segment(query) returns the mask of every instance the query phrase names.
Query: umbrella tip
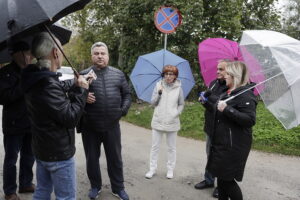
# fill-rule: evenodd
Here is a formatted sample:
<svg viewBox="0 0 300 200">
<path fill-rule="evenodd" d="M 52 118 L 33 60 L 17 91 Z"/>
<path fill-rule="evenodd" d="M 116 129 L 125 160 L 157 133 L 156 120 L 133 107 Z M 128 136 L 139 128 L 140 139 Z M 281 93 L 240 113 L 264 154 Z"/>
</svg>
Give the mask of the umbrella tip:
<svg viewBox="0 0 300 200">
<path fill-rule="evenodd" d="M 234 57 L 234 60 L 237 61 L 238 61 L 238 57 Z"/>
</svg>

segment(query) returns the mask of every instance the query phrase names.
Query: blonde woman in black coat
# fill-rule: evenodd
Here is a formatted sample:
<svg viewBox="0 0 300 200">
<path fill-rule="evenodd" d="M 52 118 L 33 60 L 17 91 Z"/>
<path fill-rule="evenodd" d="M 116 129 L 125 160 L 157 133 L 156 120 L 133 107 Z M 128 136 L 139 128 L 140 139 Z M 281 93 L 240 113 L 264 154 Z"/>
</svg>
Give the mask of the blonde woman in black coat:
<svg viewBox="0 0 300 200">
<path fill-rule="evenodd" d="M 225 78 L 228 91 L 220 96 L 220 101 L 216 104 L 217 108 L 215 115 L 215 120 L 212 139 L 212 145 L 208 163 L 207 166 L 208 171 L 217 177 L 219 192 L 219 200 L 242 200 L 243 198 L 241 190 L 236 181 L 242 181 L 244 170 L 251 146 L 252 142 L 252 128 L 255 124 L 256 118 L 256 108 L 257 102 L 252 90 L 246 90 L 253 85 L 249 83 L 249 79 L 247 67 L 244 63 L 237 61 L 233 62 L 230 62 L 225 68 L 226 73 Z M 223 101 L 238 94 L 240 94 L 227 102 Z"/>
</svg>

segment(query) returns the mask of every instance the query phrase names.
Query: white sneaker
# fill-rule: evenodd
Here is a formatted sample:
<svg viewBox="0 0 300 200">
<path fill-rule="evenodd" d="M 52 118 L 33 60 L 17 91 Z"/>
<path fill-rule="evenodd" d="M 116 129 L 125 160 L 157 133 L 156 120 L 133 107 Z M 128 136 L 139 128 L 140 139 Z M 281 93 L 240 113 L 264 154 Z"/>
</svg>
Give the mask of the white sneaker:
<svg viewBox="0 0 300 200">
<path fill-rule="evenodd" d="M 149 170 L 151 171 L 148 171 L 145 175 L 145 176 L 147 179 L 151 179 L 155 174 L 155 171 Z"/>
<path fill-rule="evenodd" d="M 169 179 L 171 179 L 175 176 L 174 175 L 172 170 L 168 170 L 166 177 Z"/>
</svg>

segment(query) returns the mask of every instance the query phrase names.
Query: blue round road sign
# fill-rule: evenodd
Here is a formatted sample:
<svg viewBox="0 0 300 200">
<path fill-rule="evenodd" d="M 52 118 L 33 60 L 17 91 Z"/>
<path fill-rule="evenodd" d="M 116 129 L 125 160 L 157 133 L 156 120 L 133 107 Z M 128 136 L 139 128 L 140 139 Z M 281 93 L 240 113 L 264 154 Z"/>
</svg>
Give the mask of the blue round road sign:
<svg viewBox="0 0 300 200">
<path fill-rule="evenodd" d="M 181 24 L 181 20 L 182 18 L 180 13 L 177 8 L 172 7 L 162 6 L 155 12 L 155 17 L 154 15 L 155 21 L 155 25 L 157 29 L 164 33 L 171 33 L 175 31 L 177 27 Z"/>
</svg>

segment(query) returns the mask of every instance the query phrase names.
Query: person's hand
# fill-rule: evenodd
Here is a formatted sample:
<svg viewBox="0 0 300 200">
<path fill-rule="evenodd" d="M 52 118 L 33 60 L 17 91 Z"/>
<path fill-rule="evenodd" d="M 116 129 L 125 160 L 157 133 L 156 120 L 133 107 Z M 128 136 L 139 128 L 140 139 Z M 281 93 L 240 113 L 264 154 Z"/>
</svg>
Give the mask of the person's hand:
<svg viewBox="0 0 300 200">
<path fill-rule="evenodd" d="M 89 93 L 87 99 L 87 101 L 86 102 L 90 104 L 94 103 L 96 100 L 95 95 L 94 97 L 94 93 L 90 92 Z"/>
<path fill-rule="evenodd" d="M 79 75 L 76 82 L 76 78 L 75 80 L 75 84 L 80 87 L 87 89 L 89 88 L 89 82 L 83 77 L 85 76 Z"/>
<path fill-rule="evenodd" d="M 92 81 L 97 79 L 97 75 L 95 74 L 94 70 L 90 70 L 90 72 L 82 76 L 84 76 L 84 77 L 89 83 L 90 85 L 92 82 Z"/>
<path fill-rule="evenodd" d="M 95 80 L 92 74 L 89 73 L 89 74 L 84 75 L 84 77 L 89 83 L 90 85 L 92 81 Z"/>
<path fill-rule="evenodd" d="M 220 112 L 223 112 L 224 110 L 227 106 L 226 102 L 224 101 L 219 101 L 217 107 Z"/>
</svg>

